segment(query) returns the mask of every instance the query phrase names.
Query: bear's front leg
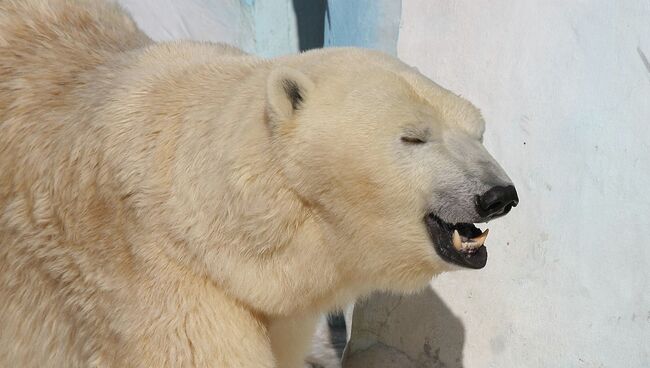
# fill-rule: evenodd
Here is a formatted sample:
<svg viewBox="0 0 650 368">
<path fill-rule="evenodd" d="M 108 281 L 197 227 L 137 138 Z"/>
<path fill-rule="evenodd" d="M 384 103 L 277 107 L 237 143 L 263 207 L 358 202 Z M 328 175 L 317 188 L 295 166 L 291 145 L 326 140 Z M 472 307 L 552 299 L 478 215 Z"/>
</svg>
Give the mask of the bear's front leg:
<svg viewBox="0 0 650 368">
<path fill-rule="evenodd" d="M 269 331 L 272 349 L 279 368 L 305 368 L 305 361 L 310 349 L 313 335 L 319 318 L 319 314 L 308 314 L 310 315 L 295 316 L 279 318 L 270 321 L 269 326 Z"/>
<path fill-rule="evenodd" d="M 148 313 L 131 313 L 137 320 L 130 320 L 130 337 L 122 347 L 130 367 L 160 367 L 235 368 L 277 368 L 273 355 L 265 323 L 243 306 L 212 286 L 180 290 L 174 298 L 169 298 L 162 303 L 157 302 L 158 310 L 153 305 L 148 318 L 140 318 Z"/>
</svg>

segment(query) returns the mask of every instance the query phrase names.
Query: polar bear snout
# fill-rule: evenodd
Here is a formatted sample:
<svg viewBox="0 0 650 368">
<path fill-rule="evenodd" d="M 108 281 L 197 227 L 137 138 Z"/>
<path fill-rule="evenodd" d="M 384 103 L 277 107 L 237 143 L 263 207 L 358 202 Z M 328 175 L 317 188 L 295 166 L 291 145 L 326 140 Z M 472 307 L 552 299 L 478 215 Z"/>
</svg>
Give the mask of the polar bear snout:
<svg viewBox="0 0 650 368">
<path fill-rule="evenodd" d="M 428 212 L 424 219 L 424 224 L 437 255 L 446 262 L 467 268 L 478 269 L 482 268 L 486 265 L 488 254 L 486 245 L 489 229 L 481 230 L 474 223 L 484 223 L 508 214 L 519 202 L 518 194 L 514 186 L 505 173 L 494 161 L 489 175 L 483 174 L 477 188 L 466 190 L 449 189 L 443 200 L 437 202 L 444 205 Z M 470 182 L 475 182 L 470 179 L 464 179 Z"/>
<path fill-rule="evenodd" d="M 475 200 L 476 204 L 476 209 L 479 215 L 487 220 L 494 219 L 506 215 L 512 208 L 518 206 L 519 200 L 516 189 L 513 185 L 508 185 L 506 186 L 496 186 L 490 189 L 482 195 L 477 195 Z"/>
</svg>

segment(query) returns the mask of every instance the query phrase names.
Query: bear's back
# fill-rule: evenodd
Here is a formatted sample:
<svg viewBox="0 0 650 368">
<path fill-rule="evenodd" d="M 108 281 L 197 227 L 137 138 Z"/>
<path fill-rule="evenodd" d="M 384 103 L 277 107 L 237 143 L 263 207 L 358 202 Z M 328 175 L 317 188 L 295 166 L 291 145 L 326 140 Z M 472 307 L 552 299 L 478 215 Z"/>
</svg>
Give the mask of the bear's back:
<svg viewBox="0 0 650 368">
<path fill-rule="evenodd" d="M 138 29 L 132 19 L 116 5 L 108 2 L 100 1 L 50 0 L 10 0 L 0 2 L 0 124 L 16 115 L 61 106 L 67 94 L 76 87 L 83 83 L 83 73 L 104 62 L 114 54 L 144 46 L 151 42 L 147 36 Z"/>
</svg>

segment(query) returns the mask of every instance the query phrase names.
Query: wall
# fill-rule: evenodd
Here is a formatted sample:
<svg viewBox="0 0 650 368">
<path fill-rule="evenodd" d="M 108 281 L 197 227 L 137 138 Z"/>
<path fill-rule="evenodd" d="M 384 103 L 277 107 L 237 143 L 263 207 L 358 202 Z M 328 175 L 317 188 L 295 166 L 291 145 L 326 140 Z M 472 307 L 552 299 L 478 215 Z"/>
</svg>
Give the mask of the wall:
<svg viewBox="0 0 650 368">
<path fill-rule="evenodd" d="M 324 39 L 327 45 L 352 45 L 380 48 L 415 66 L 432 79 L 462 95 L 480 107 L 489 127 L 484 142 L 518 186 L 521 203 L 510 216 L 490 224 L 490 259 L 485 269 L 443 275 L 432 281 L 433 291 L 416 297 L 391 299 L 380 295 L 356 311 L 354 328 L 361 333 L 352 339 L 362 347 L 378 342 L 387 349 L 376 353 L 406 364 L 440 367 L 650 367 L 650 253 L 643 242 L 650 223 L 650 51 L 650 2 L 643 0 L 578 0 L 570 1 L 548 0 L 447 0 L 357 1 L 329 0 Z M 121 0 L 149 33 L 157 39 L 186 38 L 221 40 L 235 43 L 247 50 L 269 56 L 297 51 L 298 36 L 289 0 L 256 1 L 252 0 L 185 0 L 181 1 Z M 380 317 L 390 322 L 380 327 L 373 323 Z"/>
<path fill-rule="evenodd" d="M 117 0 L 121 5 L 130 12 L 140 27 L 155 40 L 160 41 L 183 39 L 230 43 L 239 47 L 248 52 L 267 57 L 298 52 L 298 40 L 295 15 L 291 0 L 145 0 Z"/>
<path fill-rule="evenodd" d="M 394 55 L 396 51 L 401 9 L 401 1 L 391 0 L 328 0 L 325 27 L 325 47 L 341 47 L 352 46 L 376 49 Z"/>
</svg>

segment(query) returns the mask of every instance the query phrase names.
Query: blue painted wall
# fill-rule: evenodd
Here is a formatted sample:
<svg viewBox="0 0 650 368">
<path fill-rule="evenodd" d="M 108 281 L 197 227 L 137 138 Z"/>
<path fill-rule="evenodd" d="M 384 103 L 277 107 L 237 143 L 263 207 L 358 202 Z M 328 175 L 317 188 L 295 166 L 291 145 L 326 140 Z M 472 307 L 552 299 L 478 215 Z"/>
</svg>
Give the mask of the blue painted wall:
<svg viewBox="0 0 650 368">
<path fill-rule="evenodd" d="M 139 25 L 155 40 L 190 39 L 230 43 L 252 53 L 266 57 L 272 57 L 320 47 L 353 46 L 377 49 L 396 56 L 402 5 L 402 0 L 119 0 L 134 16 Z"/>
<path fill-rule="evenodd" d="M 325 24 L 325 46 L 352 46 L 370 48 L 380 50 L 396 56 L 402 4 L 400 0 L 329 0 L 328 3 Z"/>
</svg>

